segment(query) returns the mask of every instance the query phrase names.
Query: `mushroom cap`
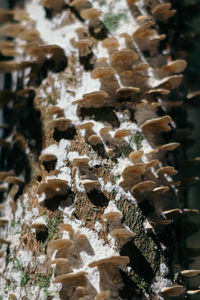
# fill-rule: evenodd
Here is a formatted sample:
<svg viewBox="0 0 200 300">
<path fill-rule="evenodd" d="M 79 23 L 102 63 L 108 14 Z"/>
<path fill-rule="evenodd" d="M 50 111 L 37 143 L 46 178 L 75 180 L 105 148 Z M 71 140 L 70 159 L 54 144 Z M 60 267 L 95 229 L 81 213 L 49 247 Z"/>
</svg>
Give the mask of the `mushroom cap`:
<svg viewBox="0 0 200 300">
<path fill-rule="evenodd" d="M 88 166 L 89 160 L 89 158 L 85 157 L 81 158 L 74 158 L 73 161 L 73 165 L 77 167 Z"/>
<path fill-rule="evenodd" d="M 58 118 L 56 119 L 55 119 L 49 122 L 50 129 L 51 128 L 56 128 L 60 131 L 64 131 L 69 128 L 72 127 L 72 121 L 70 119 L 62 118 Z"/>
<path fill-rule="evenodd" d="M 161 291 L 161 293 L 169 297 L 173 296 L 173 297 L 175 296 L 176 297 L 183 293 L 185 291 L 185 287 L 181 285 L 174 285 L 174 286 L 162 288 Z"/>
<path fill-rule="evenodd" d="M 117 228 L 119 229 L 115 229 L 110 232 L 110 234 L 113 238 L 118 239 L 125 238 L 129 238 L 135 236 L 135 233 L 131 232 L 128 230 L 124 228 Z"/>
<path fill-rule="evenodd" d="M 78 104 L 82 107 L 102 107 L 104 105 L 104 101 L 108 96 L 108 94 L 103 91 L 96 91 L 86 94 L 83 95 L 83 99 L 77 100 L 71 103 L 74 104 Z"/>
<path fill-rule="evenodd" d="M 140 92 L 140 88 L 134 87 L 120 87 L 122 88 L 118 88 L 116 91 L 116 93 L 120 95 L 122 97 L 126 97 L 130 95 L 135 94 Z"/>
<path fill-rule="evenodd" d="M 88 137 L 88 140 L 91 145 L 96 146 L 99 144 L 103 143 L 102 142 L 99 136 L 97 135 L 92 135 Z"/>
<path fill-rule="evenodd" d="M 49 154 L 42 154 L 39 156 L 39 160 L 42 162 L 46 161 L 45 162 L 56 160 L 57 160 L 57 156 L 53 154 L 47 153 Z"/>
<path fill-rule="evenodd" d="M 129 154 L 129 159 L 134 163 L 137 161 L 143 156 L 144 152 L 143 150 L 136 150 L 138 151 L 134 151 Z"/>
<path fill-rule="evenodd" d="M 17 300 L 17 298 L 15 294 L 9 294 L 9 299 L 13 300 Z"/>
<path fill-rule="evenodd" d="M 105 48 L 109 48 L 107 49 L 112 48 L 118 48 L 119 46 L 119 44 L 117 38 L 111 37 L 109 37 L 105 39 L 102 41 L 102 47 Z"/>
<path fill-rule="evenodd" d="M 91 268 L 95 267 L 99 267 L 105 264 L 112 264 L 117 266 L 118 265 L 127 264 L 131 261 L 130 260 L 128 256 L 113 256 L 111 257 L 110 257 L 91 262 L 88 266 Z"/>
<path fill-rule="evenodd" d="M 117 69 L 121 69 L 126 70 L 131 67 L 134 62 L 138 59 L 138 55 L 134 50 L 128 49 L 123 49 L 118 51 L 117 51 L 113 53 L 110 57 L 110 61 L 111 65 Z"/>
<path fill-rule="evenodd" d="M 2 238 L 0 238 L 0 244 L 7 244 L 7 245 L 11 243 L 9 240 Z"/>
<path fill-rule="evenodd" d="M 164 166 L 166 167 L 162 167 L 160 168 L 156 171 L 157 175 L 161 175 L 166 174 L 171 175 L 175 175 L 179 172 L 173 168 L 175 167 L 169 166 Z"/>
<path fill-rule="evenodd" d="M 169 189 L 169 187 L 167 186 L 159 186 L 161 187 L 157 187 L 153 189 L 153 192 L 158 193 L 164 193 L 168 191 Z"/>
<path fill-rule="evenodd" d="M 13 172 L 9 171 L 0 171 L 0 181 L 3 181 L 6 177 L 14 175 L 13 174 Z"/>
<path fill-rule="evenodd" d="M 196 276 L 200 274 L 200 270 L 185 270 L 181 271 L 181 274 L 186 277 L 191 277 Z"/>
<path fill-rule="evenodd" d="M 33 42 L 39 40 L 40 36 L 38 31 L 35 29 L 28 29 L 23 31 L 18 35 L 18 39 L 19 38 L 23 40 L 26 40 L 28 42 Z"/>
<path fill-rule="evenodd" d="M 153 128 L 153 129 L 157 129 L 157 130 L 166 132 L 171 130 L 170 126 L 168 124 L 173 121 L 172 120 L 170 116 L 168 115 L 165 116 L 145 121 L 141 126 L 142 129 L 149 129 L 149 130 Z"/>
<path fill-rule="evenodd" d="M 116 72 L 114 68 L 112 67 L 99 67 L 92 70 L 91 74 L 91 78 L 94 79 L 106 79 L 104 80 L 112 78 L 115 74 Z"/>
<path fill-rule="evenodd" d="M 119 130 L 117 130 L 114 135 L 114 139 L 121 139 L 131 134 L 131 130 L 123 129 Z"/>
<path fill-rule="evenodd" d="M 181 84 L 183 77 L 183 75 L 181 74 L 179 75 L 174 75 L 166 77 L 160 81 L 158 85 L 155 87 L 169 90 L 172 90 L 176 88 Z"/>
<path fill-rule="evenodd" d="M 154 181 L 143 181 L 145 182 L 141 182 L 135 185 L 131 188 L 131 191 L 132 193 L 137 192 L 142 193 L 146 191 L 151 191 L 155 188 L 156 184 Z"/>
<path fill-rule="evenodd" d="M 79 10 L 82 6 L 83 7 L 87 0 L 74 0 L 70 2 L 69 5 L 70 6 L 74 7 Z"/>
<path fill-rule="evenodd" d="M 192 295 L 199 294 L 200 293 L 200 289 L 196 290 L 189 290 L 186 292 L 187 294 Z"/>
<path fill-rule="evenodd" d="M 69 262 L 69 260 L 65 258 L 56 258 L 54 259 L 49 261 L 48 263 L 49 265 L 56 264 L 65 264 Z"/>
<path fill-rule="evenodd" d="M 47 114 L 50 115 L 58 114 L 60 115 L 58 116 L 63 115 L 63 109 L 57 106 L 50 106 L 52 107 L 48 107 Z"/>
<path fill-rule="evenodd" d="M 86 274 L 87 276 L 87 272 L 83 271 L 79 271 L 81 272 L 74 273 L 70 273 L 61 275 L 56 277 L 52 282 L 55 283 L 62 283 L 70 279 L 76 279 L 81 277 L 85 277 Z"/>
<path fill-rule="evenodd" d="M 149 64 L 147 63 L 137 63 L 139 64 L 135 64 L 132 69 L 134 73 L 137 72 L 145 71 L 149 68 Z"/>
<path fill-rule="evenodd" d="M 31 227 L 32 228 L 37 230 L 35 231 L 45 231 L 46 229 L 46 225 L 42 223 L 34 223 L 36 224 L 32 224 Z"/>
<path fill-rule="evenodd" d="M 157 147 L 157 149 L 164 151 L 172 151 L 176 149 L 176 148 L 180 146 L 180 143 L 173 142 L 173 143 L 164 144 L 164 145 Z"/>
<path fill-rule="evenodd" d="M 46 183 L 41 183 L 38 189 L 38 194 L 42 194 L 42 193 L 46 194 L 47 199 L 48 198 L 52 197 L 56 195 L 64 195 L 68 192 L 69 188 L 68 183 L 66 180 L 58 179 L 51 179 Z"/>
<path fill-rule="evenodd" d="M 7 176 L 4 180 L 4 182 L 6 182 L 10 184 L 19 184 L 17 185 L 23 184 L 24 181 L 20 178 L 15 176 Z"/>
<path fill-rule="evenodd" d="M 144 174 L 145 170 L 145 165 L 142 163 L 136 163 L 135 165 L 126 167 L 123 171 L 122 174 L 123 177 L 127 177 L 127 176 L 129 177 L 133 175 L 140 175 Z"/>
<path fill-rule="evenodd" d="M 155 22 L 151 20 L 149 21 L 148 21 L 141 25 L 138 29 L 134 31 L 133 36 L 134 38 L 138 39 L 142 39 L 149 38 L 157 32 L 153 29 L 151 29 L 152 25 L 156 24 L 155 23 Z"/>
<path fill-rule="evenodd" d="M 76 48 L 81 49 L 87 47 L 91 47 L 92 45 L 92 41 L 89 39 L 82 39 L 80 40 L 75 42 L 74 45 Z"/>
<path fill-rule="evenodd" d="M 48 243 L 48 248 L 52 251 L 59 250 L 64 248 L 68 248 L 73 245 L 73 241 L 70 239 L 56 239 L 58 240 L 53 240 Z"/>
<path fill-rule="evenodd" d="M 22 32 L 26 30 L 26 27 L 23 25 L 15 23 L 8 23 L 4 25 L 1 28 L 0 33 L 5 36 L 14 38 L 16 37 Z"/>
<path fill-rule="evenodd" d="M 86 179 L 82 181 L 82 183 L 86 191 L 86 193 L 88 193 L 95 189 L 98 189 L 99 190 L 101 186 L 99 181 L 97 180 L 89 180 Z"/>
<path fill-rule="evenodd" d="M 8 223 L 8 219 L 4 217 L 0 217 L 0 226 L 2 226 Z"/>
<path fill-rule="evenodd" d="M 176 10 L 170 10 L 171 8 L 171 3 L 162 3 L 164 4 L 160 4 L 154 7 L 153 11 L 152 9 L 152 14 L 156 19 L 160 20 L 165 21 L 173 16 L 176 12 Z"/>
<path fill-rule="evenodd" d="M 177 208 L 176 209 L 166 210 L 168 211 L 163 211 L 163 215 L 164 215 L 168 218 L 173 218 L 182 214 L 183 214 L 183 211 L 181 209 Z"/>
<path fill-rule="evenodd" d="M 156 89 L 150 89 L 150 90 L 146 92 L 146 94 L 151 95 L 152 94 L 156 94 L 167 95 L 171 92 L 169 90 L 165 89 L 158 88 Z"/>
<path fill-rule="evenodd" d="M 162 70 L 167 73 L 180 73 L 184 71 L 187 65 L 187 62 L 185 60 L 179 59 L 178 60 L 172 61 L 162 67 Z"/>
<path fill-rule="evenodd" d="M 72 225 L 68 224 L 61 223 L 59 226 L 59 230 L 62 231 L 69 231 L 67 232 L 73 233 L 74 231 Z"/>
<path fill-rule="evenodd" d="M 108 127 L 104 127 L 100 129 L 100 134 L 102 137 L 106 135 L 107 133 L 108 135 L 109 130 L 110 132 L 112 128 L 107 126 Z"/>
<path fill-rule="evenodd" d="M 83 9 L 81 12 L 81 16 L 83 19 L 87 19 L 91 20 L 98 19 L 98 18 L 101 14 L 101 11 L 97 9 L 93 8 L 88 8 L 90 9 Z"/>
<path fill-rule="evenodd" d="M 87 131 L 88 130 L 92 129 L 94 127 L 94 123 L 92 122 L 88 122 L 84 123 L 80 125 L 77 126 L 78 129 L 83 129 Z"/>
<path fill-rule="evenodd" d="M 108 221 L 116 220 L 120 220 L 122 217 L 122 213 L 120 212 L 115 211 L 111 211 L 111 212 L 106 213 L 101 216 L 101 218 L 106 219 Z"/>
<path fill-rule="evenodd" d="M 145 164 L 146 168 L 148 168 L 155 167 L 158 163 L 159 161 L 156 159 L 154 159 L 150 161 Z"/>
</svg>

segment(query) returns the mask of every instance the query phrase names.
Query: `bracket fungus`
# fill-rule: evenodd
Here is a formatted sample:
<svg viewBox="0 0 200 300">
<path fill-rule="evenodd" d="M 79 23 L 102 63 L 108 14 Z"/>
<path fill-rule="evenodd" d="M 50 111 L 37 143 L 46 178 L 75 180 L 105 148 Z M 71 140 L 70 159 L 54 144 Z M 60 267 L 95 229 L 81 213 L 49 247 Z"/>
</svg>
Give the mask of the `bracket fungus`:
<svg viewBox="0 0 200 300">
<path fill-rule="evenodd" d="M 101 292 L 96 295 L 94 300 L 108 300 L 110 296 L 110 291 L 103 291 Z"/>
<path fill-rule="evenodd" d="M 165 116 L 146 121 L 141 125 L 141 128 L 144 130 L 150 130 L 150 131 L 154 130 L 158 131 L 162 131 L 166 132 L 171 130 L 171 128 L 168 124 L 172 122 L 172 121 L 171 117 L 167 115 L 168 116 Z"/>
<path fill-rule="evenodd" d="M 200 274 L 200 270 L 185 270 L 181 271 L 181 274 L 186 277 L 192 277 L 196 276 Z"/>
<path fill-rule="evenodd" d="M 119 43 L 117 39 L 113 37 L 109 37 L 105 39 L 104 39 L 102 43 L 102 47 L 107 49 L 107 50 L 110 55 L 115 51 L 118 49 L 119 45 Z"/>
<path fill-rule="evenodd" d="M 124 228 L 119 228 L 112 230 L 110 233 L 110 235 L 114 238 L 118 240 L 126 240 L 130 238 L 130 237 L 134 237 L 136 235 L 132 232 L 131 232 L 128 230 Z"/>
<path fill-rule="evenodd" d="M 111 66 L 117 70 L 117 72 L 121 72 L 129 70 L 131 70 L 133 65 L 138 58 L 138 54 L 133 50 L 129 49 L 125 49 L 114 52 L 110 57 L 110 62 Z"/>
<path fill-rule="evenodd" d="M 47 172 L 51 172 L 50 171 L 55 169 L 55 167 L 57 160 L 57 156 L 53 154 L 43 154 L 39 156 L 39 161 L 42 163 L 44 167 L 47 171 Z"/>
<path fill-rule="evenodd" d="M 129 154 L 129 158 L 131 162 L 136 163 L 139 161 L 142 156 L 143 156 L 144 152 L 143 150 L 137 150 L 135 151 L 134 151 Z"/>
<path fill-rule="evenodd" d="M 161 291 L 162 295 L 169 297 L 177 297 L 183 293 L 185 292 L 185 287 L 181 285 L 174 285 L 174 286 L 162 288 Z"/>
<path fill-rule="evenodd" d="M 160 21 L 166 22 L 167 20 L 173 16 L 176 12 L 176 10 L 174 9 L 171 10 L 171 5 L 172 7 L 171 3 L 164 3 L 160 4 L 154 7 L 154 10 L 153 8 L 152 13 L 153 17 Z"/>
<path fill-rule="evenodd" d="M 56 239 L 58 240 L 53 240 L 48 243 L 48 248 L 50 251 L 54 251 L 63 249 L 66 248 L 64 249 L 71 247 L 73 245 L 73 241 L 70 239 Z"/>
<path fill-rule="evenodd" d="M 125 265 L 129 263 L 130 261 L 129 257 L 127 256 L 113 256 L 106 258 L 91 262 L 88 266 L 91 268 L 97 267 L 99 268 L 104 267 L 104 266 L 109 264 L 114 266 Z"/>
<path fill-rule="evenodd" d="M 64 274 L 56 277 L 53 281 L 53 283 L 60 283 L 64 284 L 71 281 L 75 280 L 76 281 L 77 279 L 78 283 L 80 280 L 82 284 L 79 286 L 85 286 L 86 280 L 85 276 L 87 275 L 87 272 L 81 271 L 80 272 L 74 273 Z"/>
<path fill-rule="evenodd" d="M 164 166 L 166 167 L 162 167 L 160 168 L 156 171 L 157 175 L 161 175 L 166 174 L 171 176 L 174 175 L 175 175 L 179 172 L 176 170 L 171 166 Z"/>
<path fill-rule="evenodd" d="M 131 188 L 131 193 L 143 193 L 147 191 L 151 191 L 155 188 L 156 184 L 154 181 L 143 181 L 145 182 L 141 182 L 135 185 Z"/>
</svg>

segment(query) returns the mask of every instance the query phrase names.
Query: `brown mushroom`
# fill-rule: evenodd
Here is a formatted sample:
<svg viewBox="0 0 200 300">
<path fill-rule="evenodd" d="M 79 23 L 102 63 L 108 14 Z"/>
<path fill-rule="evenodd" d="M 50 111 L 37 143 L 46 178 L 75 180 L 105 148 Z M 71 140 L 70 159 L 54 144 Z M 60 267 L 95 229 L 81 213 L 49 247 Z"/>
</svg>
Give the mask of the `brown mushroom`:
<svg viewBox="0 0 200 300">
<path fill-rule="evenodd" d="M 143 181 L 145 182 L 141 182 L 135 185 L 131 188 L 131 192 L 134 193 L 143 193 L 147 191 L 151 191 L 155 188 L 156 184 L 154 181 Z"/>
<path fill-rule="evenodd" d="M 200 289 L 196 290 L 188 290 L 185 292 L 189 295 L 195 295 L 200 293 Z"/>
<path fill-rule="evenodd" d="M 90 137 L 89 135 L 88 141 L 92 146 L 96 146 L 103 143 L 102 142 L 102 141 L 98 135 L 91 135 Z"/>
<path fill-rule="evenodd" d="M 131 161 L 131 162 L 135 163 L 139 161 L 142 156 L 143 156 L 144 152 L 143 150 L 136 150 L 138 151 L 134 151 L 129 154 L 129 158 Z"/>
<path fill-rule="evenodd" d="M 162 70 L 163 71 L 168 74 L 175 73 L 180 73 L 184 71 L 187 65 L 186 61 L 184 60 L 179 59 L 179 60 L 172 61 L 170 62 L 166 65 L 165 65 L 161 68 Z"/>
<path fill-rule="evenodd" d="M 106 213 L 101 216 L 102 218 L 107 220 L 107 222 L 114 222 L 119 221 L 119 223 L 122 217 L 122 213 L 120 212 L 115 211 L 111 211 L 111 212 Z"/>
<path fill-rule="evenodd" d="M 180 143 L 174 143 L 176 142 L 172 143 L 165 144 L 156 148 L 159 150 L 160 152 L 160 150 L 163 151 L 172 151 L 176 149 L 176 148 L 180 146 Z"/>
<path fill-rule="evenodd" d="M 155 9 L 152 10 L 152 14 L 156 20 L 163 21 L 165 22 L 166 21 L 173 16 L 176 12 L 176 10 L 174 9 L 171 10 L 171 5 L 172 7 L 171 3 L 161 3 L 163 4 L 159 4 L 153 8 Z"/>
<path fill-rule="evenodd" d="M 110 257 L 91 262 L 88 266 L 91 268 L 98 267 L 100 267 L 105 264 L 111 264 L 116 266 L 121 265 L 127 264 L 131 261 L 130 260 L 128 256 L 113 256 L 111 257 Z"/>
<path fill-rule="evenodd" d="M 168 115 L 158 118 L 156 118 L 151 120 L 145 121 L 141 126 L 142 129 L 151 130 L 163 131 L 166 132 L 171 130 L 171 128 L 168 124 L 173 121 L 172 120 L 171 117 Z"/>
<path fill-rule="evenodd" d="M 153 192 L 157 193 L 157 194 L 161 193 L 161 194 L 166 192 L 170 189 L 169 188 L 168 186 L 159 186 L 161 187 L 157 187 L 153 189 Z"/>
<path fill-rule="evenodd" d="M 140 92 L 140 88 L 134 87 L 120 87 L 122 88 L 118 88 L 116 91 L 117 94 L 122 98 L 127 98 L 135 94 Z"/>
<path fill-rule="evenodd" d="M 79 279 L 83 280 L 83 277 L 85 280 L 85 275 L 87 275 L 87 272 L 81 271 L 80 272 L 74 273 L 65 274 L 58 276 L 52 281 L 54 284 L 59 283 L 64 283 L 69 280 L 72 279 Z"/>
<path fill-rule="evenodd" d="M 138 59 L 138 55 L 134 50 L 128 49 L 125 49 L 114 52 L 110 57 L 110 60 L 111 66 L 117 70 L 117 72 L 128 71 L 126 70 L 131 70 L 134 62 Z"/>
<path fill-rule="evenodd" d="M 73 126 L 72 123 L 72 121 L 68 119 L 64 118 L 58 118 L 56 119 L 55 119 L 49 122 L 50 129 L 51 128 L 56 128 L 60 131 L 64 131 Z"/>
<path fill-rule="evenodd" d="M 73 102 L 71 103 L 73 104 L 77 104 L 81 106 L 79 107 L 94 107 L 98 108 L 103 106 L 104 104 L 105 99 L 109 96 L 108 95 L 106 92 L 102 91 L 96 91 L 94 92 L 93 92 L 86 94 L 83 95 L 83 99 L 77 100 Z"/>
<path fill-rule="evenodd" d="M 85 189 L 86 193 L 90 193 L 92 190 L 97 189 L 95 190 L 100 190 L 101 186 L 99 181 L 97 180 L 92 180 L 86 179 L 82 181 L 82 183 Z"/>
<path fill-rule="evenodd" d="M 64 0 L 56 0 L 58 1 L 52 0 L 43 0 L 42 2 L 45 7 L 53 10 L 60 11 L 62 9 L 65 4 Z"/>
<path fill-rule="evenodd" d="M 123 139 L 125 137 L 130 135 L 131 134 L 131 130 L 123 129 L 119 130 L 117 130 L 114 135 L 114 139 L 117 139 L 115 140 L 119 139 Z"/>
<path fill-rule="evenodd" d="M 7 176 L 4 180 L 4 182 L 11 184 L 23 185 L 22 184 L 24 183 L 23 179 L 20 178 L 15 176 Z"/>
<path fill-rule="evenodd" d="M 185 287 L 181 285 L 174 285 L 174 286 L 162 288 L 161 291 L 162 295 L 169 297 L 178 297 L 180 295 L 185 291 Z"/>
<path fill-rule="evenodd" d="M 102 43 L 102 47 L 107 49 L 107 50 L 110 55 L 115 51 L 116 51 L 119 46 L 118 40 L 116 38 L 112 37 L 107 37 L 109 38 L 104 39 Z"/>
<path fill-rule="evenodd" d="M 118 240 L 123 239 L 129 239 L 130 237 L 134 237 L 135 235 L 135 233 L 131 232 L 128 230 L 124 228 L 117 228 L 119 229 L 115 229 L 110 232 L 110 235 L 114 238 Z"/>
<path fill-rule="evenodd" d="M 81 57 L 87 56 L 91 53 L 92 45 L 92 41 L 89 39 L 82 39 L 73 43 L 74 47 L 78 49 L 79 51 L 80 58 Z"/>
<path fill-rule="evenodd" d="M 181 75 L 173 75 L 166 77 L 160 81 L 156 87 L 156 88 L 160 88 L 170 90 L 172 90 L 176 88 L 181 84 L 183 77 L 182 73 Z"/>
<path fill-rule="evenodd" d="M 114 79 L 114 76 L 116 72 L 114 68 L 110 67 L 100 67 L 93 69 L 91 73 L 91 77 L 92 79 L 109 80 Z"/>
<path fill-rule="evenodd" d="M 55 164 L 56 166 L 57 159 L 56 155 L 52 154 L 48 153 L 50 154 L 43 154 L 39 156 L 39 161 L 44 165 L 45 169 L 49 172 L 54 169 L 55 169 Z"/>
<path fill-rule="evenodd" d="M 56 240 L 51 240 L 48 244 L 48 249 L 50 249 L 52 251 L 59 250 L 64 248 L 68 248 L 72 246 L 73 245 L 73 241 L 70 239 L 58 239 Z"/>
<path fill-rule="evenodd" d="M 181 271 L 181 274 L 186 277 L 192 277 L 196 276 L 200 274 L 200 270 L 185 270 Z"/>
<path fill-rule="evenodd" d="M 172 176 L 172 175 L 176 175 L 178 171 L 176 170 L 171 166 L 164 166 L 166 167 L 162 167 L 160 168 L 156 171 L 157 175 L 161 175 L 166 174 Z"/>
</svg>

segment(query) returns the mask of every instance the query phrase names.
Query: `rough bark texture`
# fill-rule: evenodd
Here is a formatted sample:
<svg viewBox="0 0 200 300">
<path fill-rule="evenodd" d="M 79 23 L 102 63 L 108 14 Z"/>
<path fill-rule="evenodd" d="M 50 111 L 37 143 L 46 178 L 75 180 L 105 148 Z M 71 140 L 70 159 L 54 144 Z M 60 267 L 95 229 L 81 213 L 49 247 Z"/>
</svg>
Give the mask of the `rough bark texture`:
<svg viewBox="0 0 200 300">
<path fill-rule="evenodd" d="M 164 299 L 172 296 L 181 299 L 188 297 L 187 284 L 181 271 L 188 266 L 185 258 L 199 255 L 198 249 L 185 248 L 185 241 L 180 231 L 190 235 L 186 215 L 196 215 L 200 211 L 185 208 L 183 187 L 195 181 L 182 179 L 175 169 L 179 157 L 184 156 L 184 148 L 179 149 L 187 133 L 182 127 L 185 111 L 181 101 L 177 101 L 177 96 L 187 92 L 181 85 L 183 72 L 187 66 L 183 53 L 173 53 L 174 29 L 168 26 L 177 20 L 174 8 L 160 1 L 124 1 L 64 1 L 34 0 L 17 3 L 11 11 L 0 10 L 2 40 L 0 46 L 1 57 L 0 71 L 4 72 L 4 89 L 0 93 L 0 101 L 3 111 L 3 129 L 1 159 L 2 169 L 0 173 L 1 210 L 0 229 L 1 281 L 2 299 L 138 299 Z"/>
</svg>

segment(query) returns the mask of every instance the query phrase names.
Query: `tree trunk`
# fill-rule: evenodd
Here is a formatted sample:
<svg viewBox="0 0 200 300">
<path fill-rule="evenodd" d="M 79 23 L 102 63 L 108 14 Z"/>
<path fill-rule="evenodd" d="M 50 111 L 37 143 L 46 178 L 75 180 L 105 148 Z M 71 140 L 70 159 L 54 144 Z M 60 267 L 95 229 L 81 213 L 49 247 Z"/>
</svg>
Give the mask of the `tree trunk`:
<svg viewBox="0 0 200 300">
<path fill-rule="evenodd" d="M 123 0 L 69 1 L 31 0 L 17 3 L 10 11 L 0 10 L 2 40 L 0 46 L 1 57 L 0 71 L 4 73 L 4 89 L 0 93 L 0 101 L 3 113 L 3 135 L 1 141 L 1 216 L 0 220 L 1 266 L 1 299 L 90 299 L 166 299 L 172 297 L 184 300 L 187 294 L 184 275 L 190 276 L 195 274 L 181 272 L 186 265 L 184 255 L 199 256 L 199 249 L 184 248 L 185 241 L 180 231 L 190 232 L 185 221 L 186 215 L 197 214 L 198 210 L 186 209 L 183 189 L 179 190 L 180 180 L 175 167 L 184 155 L 184 149 L 179 147 L 186 131 L 179 129 L 185 111 L 176 97 L 185 93 L 183 86 L 178 90 L 183 78 L 182 73 L 187 65 L 181 54 L 170 52 L 173 47 L 174 29 L 166 27 L 175 19 L 175 10 L 157 0 L 151 1 Z M 175 116 L 178 126 L 170 117 Z M 181 180 L 182 187 L 189 183 Z M 177 115 L 174 111 L 182 113 Z"/>
</svg>

